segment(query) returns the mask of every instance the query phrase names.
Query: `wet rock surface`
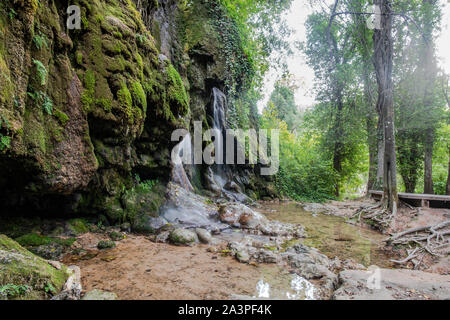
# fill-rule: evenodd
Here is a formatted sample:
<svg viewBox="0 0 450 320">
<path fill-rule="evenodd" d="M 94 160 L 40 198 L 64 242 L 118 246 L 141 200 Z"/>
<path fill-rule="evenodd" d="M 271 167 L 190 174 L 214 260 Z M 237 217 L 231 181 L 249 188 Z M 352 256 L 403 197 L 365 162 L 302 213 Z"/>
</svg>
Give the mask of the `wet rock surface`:
<svg viewBox="0 0 450 320">
<path fill-rule="evenodd" d="M 445 300 L 450 299 L 450 276 L 427 273 L 421 271 L 401 269 L 397 270 L 385 269 L 379 269 L 376 267 L 371 267 L 369 271 L 357 270 L 345 270 L 339 274 L 339 287 L 333 295 L 333 299 L 340 300 L 426 300 L 434 299 Z"/>
<path fill-rule="evenodd" d="M 94 300 L 98 301 L 103 300 L 118 300 L 118 295 L 112 292 L 108 292 L 96 289 L 88 292 L 87 292 L 81 300 Z"/>
</svg>

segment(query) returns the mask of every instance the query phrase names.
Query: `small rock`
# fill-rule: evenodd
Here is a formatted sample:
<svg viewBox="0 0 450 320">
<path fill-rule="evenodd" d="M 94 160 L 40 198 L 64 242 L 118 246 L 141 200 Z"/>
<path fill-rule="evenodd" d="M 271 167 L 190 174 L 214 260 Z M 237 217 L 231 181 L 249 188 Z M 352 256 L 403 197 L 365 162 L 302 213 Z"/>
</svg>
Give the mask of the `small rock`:
<svg viewBox="0 0 450 320">
<path fill-rule="evenodd" d="M 124 239 L 125 239 L 125 235 L 122 233 L 114 231 L 113 231 L 109 233 L 110 238 L 114 241 L 120 241 Z"/>
<path fill-rule="evenodd" d="M 49 260 L 48 263 L 56 269 L 59 270 L 61 270 L 61 266 L 62 267 L 60 262 L 56 261 L 53 261 Z"/>
<path fill-rule="evenodd" d="M 103 300 L 118 300 L 118 295 L 112 292 L 109 292 L 95 289 L 86 293 L 84 297 L 80 300 L 94 300 L 98 301 Z"/>
<path fill-rule="evenodd" d="M 126 232 L 130 232 L 131 230 L 131 224 L 127 222 L 125 223 L 123 223 L 120 227 L 121 231 Z"/>
<path fill-rule="evenodd" d="M 164 231 L 166 232 L 162 232 L 155 237 L 155 242 L 158 243 L 166 243 L 168 241 L 170 234 L 170 232 L 168 231 Z"/>
<path fill-rule="evenodd" d="M 111 249 L 116 247 L 116 245 L 114 241 L 107 240 L 103 240 L 98 243 L 97 248 L 101 250 L 107 249 Z"/>
<path fill-rule="evenodd" d="M 236 253 L 236 258 L 239 262 L 244 263 L 248 263 L 250 261 L 250 257 L 247 251 L 243 250 L 241 250 Z"/>
<path fill-rule="evenodd" d="M 172 242 L 176 244 L 183 244 L 185 245 L 194 243 L 198 241 L 198 238 L 196 233 L 190 230 L 181 228 L 179 228 L 174 230 L 170 233 L 169 237 Z"/>
<path fill-rule="evenodd" d="M 195 230 L 198 237 L 201 242 L 207 244 L 211 243 L 213 239 L 211 233 L 204 229 L 198 228 Z"/>
</svg>

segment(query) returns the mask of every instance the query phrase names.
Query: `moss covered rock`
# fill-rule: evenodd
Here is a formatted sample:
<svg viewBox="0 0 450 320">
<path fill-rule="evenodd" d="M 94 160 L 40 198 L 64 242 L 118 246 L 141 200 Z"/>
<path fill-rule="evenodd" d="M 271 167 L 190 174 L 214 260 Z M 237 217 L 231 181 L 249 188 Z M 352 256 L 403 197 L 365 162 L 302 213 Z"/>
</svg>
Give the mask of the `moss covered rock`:
<svg viewBox="0 0 450 320">
<path fill-rule="evenodd" d="M 60 271 L 56 269 L 45 260 L 36 256 L 21 246 L 15 241 L 5 236 L 0 234 L 0 290 L 10 288 L 18 288 L 20 294 L 13 296 L 4 295 L 3 298 L 24 299 L 45 299 L 60 292 L 68 277 L 67 269 L 63 266 Z M 21 290 L 20 287 L 24 289 L 26 286 L 27 290 Z"/>
</svg>

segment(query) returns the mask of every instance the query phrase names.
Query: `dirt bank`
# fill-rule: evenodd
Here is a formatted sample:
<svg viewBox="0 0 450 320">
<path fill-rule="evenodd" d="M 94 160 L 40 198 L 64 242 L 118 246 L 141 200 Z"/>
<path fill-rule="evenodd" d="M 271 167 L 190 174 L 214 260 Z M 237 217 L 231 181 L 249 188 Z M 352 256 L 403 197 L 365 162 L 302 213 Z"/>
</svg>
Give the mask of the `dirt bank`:
<svg viewBox="0 0 450 320">
<path fill-rule="evenodd" d="M 81 267 L 83 292 L 97 289 L 115 292 L 121 300 L 136 299 L 143 300 L 184 299 L 229 299 L 232 294 L 250 296 L 255 296 L 257 283 L 263 278 L 265 273 L 278 272 L 276 265 L 263 265 L 257 266 L 242 264 L 232 258 L 219 253 L 208 252 L 208 246 L 200 245 L 189 247 L 179 247 L 166 244 L 156 244 L 141 236 L 132 236 L 118 243 L 117 248 L 105 251 L 100 251 L 97 256 L 89 260 L 78 260 L 71 256 L 67 256 L 64 260 L 65 264 L 75 263 Z M 99 237 L 95 234 L 86 234 L 81 237 L 80 242 L 86 248 L 94 249 Z"/>
</svg>

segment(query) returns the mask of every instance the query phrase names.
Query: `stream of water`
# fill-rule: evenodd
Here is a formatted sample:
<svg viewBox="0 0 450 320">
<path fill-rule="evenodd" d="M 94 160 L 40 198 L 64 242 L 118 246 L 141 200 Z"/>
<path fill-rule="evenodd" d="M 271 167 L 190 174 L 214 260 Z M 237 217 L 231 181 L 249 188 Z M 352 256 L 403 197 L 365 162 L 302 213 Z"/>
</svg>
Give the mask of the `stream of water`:
<svg viewBox="0 0 450 320">
<path fill-rule="evenodd" d="M 303 240 L 304 244 L 318 249 L 322 253 L 326 255 L 330 258 L 338 257 L 342 260 L 351 259 L 366 266 L 375 265 L 386 268 L 392 267 L 392 263 L 389 261 L 390 257 L 382 250 L 386 236 L 374 231 L 347 223 L 344 218 L 331 215 L 319 214 L 315 214 L 305 211 L 301 205 L 294 203 L 282 203 L 278 204 L 264 204 L 264 207 L 258 210 L 263 213 L 270 219 L 288 223 L 301 224 L 305 229 L 307 233 L 307 238 Z"/>
</svg>

